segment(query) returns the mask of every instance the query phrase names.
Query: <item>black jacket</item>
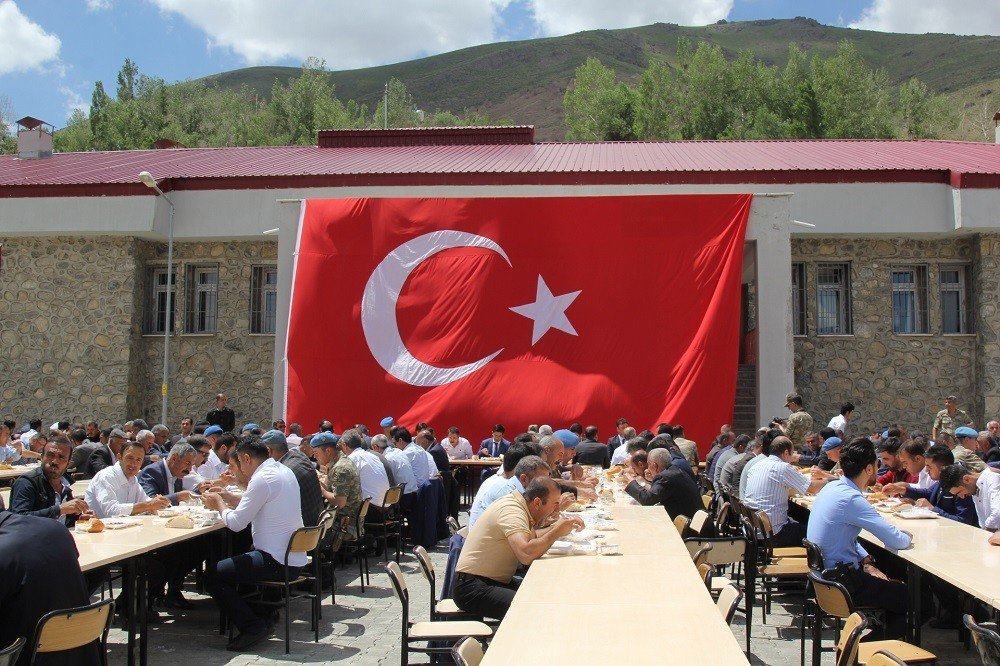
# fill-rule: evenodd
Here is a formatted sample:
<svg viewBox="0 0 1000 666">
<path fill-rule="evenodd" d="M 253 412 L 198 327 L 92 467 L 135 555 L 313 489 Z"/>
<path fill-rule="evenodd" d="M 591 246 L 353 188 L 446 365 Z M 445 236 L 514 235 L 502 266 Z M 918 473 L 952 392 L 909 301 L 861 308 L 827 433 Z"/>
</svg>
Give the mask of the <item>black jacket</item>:
<svg viewBox="0 0 1000 666">
<path fill-rule="evenodd" d="M 577 445 L 574 461 L 582 465 L 599 465 L 606 469 L 610 467 L 610 452 L 608 446 L 599 442 L 588 440 L 584 440 Z"/>
<path fill-rule="evenodd" d="M 216 425 L 220 427 L 226 432 L 232 432 L 235 427 L 235 415 L 232 409 L 227 407 L 222 409 L 213 409 L 207 414 L 206 421 L 211 425 Z"/>
<path fill-rule="evenodd" d="M 691 475 L 672 464 L 653 478 L 651 486 L 648 490 L 639 485 L 637 481 L 630 482 L 625 489 L 626 493 L 638 501 L 643 506 L 663 505 L 672 520 L 681 514 L 690 518 L 704 506 L 697 486 Z"/>
<path fill-rule="evenodd" d="M 292 471 L 299 485 L 301 513 L 304 526 L 309 527 L 319 525 L 319 516 L 324 506 L 324 499 L 321 492 L 315 466 L 306 455 L 297 449 L 290 449 L 280 458 L 279 462 Z"/>
<path fill-rule="evenodd" d="M 13 482 L 10 497 L 10 511 L 17 514 L 56 519 L 60 518 L 61 513 L 59 505 L 74 498 L 68 483 L 64 486 L 63 491 L 58 496 L 45 476 L 43 468 L 40 467 L 23 475 Z M 75 523 L 76 515 L 67 516 L 69 524 Z"/>
<path fill-rule="evenodd" d="M 438 441 L 435 441 L 425 450 L 431 455 L 434 460 L 439 472 L 450 471 L 450 461 L 446 452 Z"/>
<path fill-rule="evenodd" d="M 106 468 L 114 465 L 111 449 L 106 445 L 101 445 L 92 452 L 86 464 L 82 470 L 84 479 L 91 479 L 100 471 Z"/>
</svg>

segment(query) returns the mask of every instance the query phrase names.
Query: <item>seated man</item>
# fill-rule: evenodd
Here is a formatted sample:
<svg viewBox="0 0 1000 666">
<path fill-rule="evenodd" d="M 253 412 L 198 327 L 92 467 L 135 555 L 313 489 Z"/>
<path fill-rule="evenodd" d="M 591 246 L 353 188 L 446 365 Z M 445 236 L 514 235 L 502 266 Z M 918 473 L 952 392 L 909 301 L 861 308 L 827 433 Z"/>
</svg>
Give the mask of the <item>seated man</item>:
<svg viewBox="0 0 1000 666">
<path fill-rule="evenodd" d="M 410 511 L 415 506 L 419 486 L 416 480 L 415 472 L 406 454 L 391 443 L 389 439 L 382 433 L 371 437 L 371 445 L 373 452 L 383 455 L 390 465 L 395 485 L 404 485 L 403 494 L 400 500 L 400 507 L 405 511 Z"/>
<path fill-rule="evenodd" d="M 492 483 L 485 493 L 477 493 L 478 507 L 474 501 L 473 509 L 470 513 L 468 526 L 470 530 L 490 505 L 502 497 L 513 492 L 523 493 L 526 486 L 536 478 L 548 478 L 551 468 L 538 456 L 530 455 L 530 450 L 524 449 L 529 455 L 520 456 L 514 468 L 507 474 L 501 476 L 502 483 Z M 576 498 L 569 493 L 563 493 L 560 499 L 560 507 L 567 506 L 572 503 Z"/>
<path fill-rule="evenodd" d="M 85 495 L 88 505 L 98 519 L 135 515 L 166 508 L 171 505 L 169 499 L 161 495 L 148 497 L 138 482 L 138 475 L 141 470 L 145 451 L 139 443 L 126 441 L 121 448 L 118 462 L 114 465 L 101 470 L 93 479 L 88 487 Z"/>
<path fill-rule="evenodd" d="M 964 465 L 957 463 L 941 469 L 940 480 L 941 487 L 947 489 L 957 497 L 963 499 L 970 496 L 973 500 L 978 517 L 979 528 L 994 532 L 1000 529 L 1000 473 L 990 470 L 979 473 L 970 472 Z"/>
<path fill-rule="evenodd" d="M 499 474 L 491 474 L 482 482 L 477 491 L 469 511 L 469 518 L 468 527 L 472 526 L 490 504 L 502 495 L 495 495 L 494 492 L 506 486 L 513 473 L 514 469 L 520 460 L 532 454 L 531 449 L 521 442 L 516 442 L 509 447 L 504 457 Z"/>
<path fill-rule="evenodd" d="M 639 439 L 643 442 L 644 447 L 648 440 L 641 438 L 637 438 L 635 429 L 627 425 L 623 430 L 624 441 L 612 449 L 612 441 L 619 441 L 618 437 L 612 438 L 608 445 L 611 452 L 612 450 L 611 461 L 611 465 L 619 465 L 625 463 L 628 455 L 630 455 L 628 444 Z"/>
<path fill-rule="evenodd" d="M 929 476 L 935 482 L 928 489 L 917 488 L 904 481 L 885 485 L 882 491 L 888 495 L 902 496 L 904 500 L 917 506 L 927 508 L 944 517 L 978 527 L 978 520 L 975 505 L 971 498 L 958 498 L 949 491 L 942 489 L 940 482 L 941 470 L 955 462 L 952 451 L 942 444 L 935 444 L 927 450 L 925 459 Z"/>
<path fill-rule="evenodd" d="M 699 459 L 697 447 L 695 442 L 684 437 L 685 431 L 683 425 L 677 424 L 672 427 L 671 432 L 674 443 L 678 446 L 688 463 L 692 469 L 698 469 Z"/>
<path fill-rule="evenodd" d="M 145 467 L 139 475 L 139 482 L 148 496 L 153 497 L 159 495 L 166 496 L 175 507 L 181 501 L 191 500 L 191 492 L 183 489 L 183 480 L 192 470 L 197 453 L 194 448 L 184 442 L 173 447 L 169 453 L 159 460 Z M 137 437 L 137 442 L 144 445 L 144 449 L 148 450 L 143 442 Z"/>
<path fill-rule="evenodd" d="M 390 488 L 390 481 L 380 459 L 373 454 L 363 448 L 365 442 L 359 431 L 352 429 L 344 432 L 341 436 L 339 442 L 357 468 L 360 479 L 362 499 L 367 498 L 371 499 L 368 517 L 370 522 L 382 520 L 383 515 L 382 509 L 385 494 Z"/>
<path fill-rule="evenodd" d="M 911 488 L 928 489 L 936 482 L 930 478 L 926 465 L 925 453 L 927 447 L 919 440 L 908 440 L 900 446 L 897 455 L 902 467 L 906 473 L 904 480 Z"/>
<path fill-rule="evenodd" d="M 817 493 L 827 482 L 820 471 L 815 472 L 812 479 L 800 473 L 791 463 L 793 459 L 793 446 L 790 439 L 782 435 L 770 441 L 765 437 L 762 444 L 762 460 L 744 472 L 746 487 L 741 493 L 741 500 L 752 509 L 764 511 L 769 517 L 774 535 L 772 547 L 784 547 L 801 546 L 806 531 L 804 525 L 788 518 L 788 503 L 790 490 L 800 493 Z"/>
<path fill-rule="evenodd" d="M 300 490 L 300 499 L 301 517 L 305 526 L 317 526 L 319 522 L 319 516 L 324 507 L 324 500 L 322 495 L 315 465 L 304 453 L 297 449 L 289 449 L 284 434 L 280 431 L 275 429 L 266 432 L 260 437 L 271 453 L 271 457 L 291 470 L 295 476 Z"/>
<path fill-rule="evenodd" d="M 466 438 L 460 436 L 460 430 L 453 426 L 448 429 L 448 434 L 447 439 L 440 441 L 450 460 L 459 460 L 470 459 L 475 456 L 470 443 Z"/>
<path fill-rule="evenodd" d="M 100 444 L 90 455 L 84 467 L 85 478 L 94 478 L 101 470 L 111 467 L 117 462 L 124 445 L 128 440 L 124 432 L 115 427 L 108 432 L 105 443 Z"/>
<path fill-rule="evenodd" d="M 979 431 L 976 453 L 987 465 L 993 463 L 1000 462 L 1000 447 L 993 438 L 989 430 Z"/>
<path fill-rule="evenodd" d="M 730 486 L 729 491 L 731 495 L 739 497 L 740 488 L 745 471 L 752 461 L 760 456 L 762 448 L 762 439 L 760 435 L 750 441 L 747 449 L 743 455 L 730 461 L 732 465 Z"/>
<path fill-rule="evenodd" d="M 797 465 L 807 467 L 817 466 L 822 458 L 821 453 L 821 447 L 823 442 L 820 438 L 818 432 L 808 432 L 805 437 L 805 444 L 799 452 L 799 459 Z"/>
<path fill-rule="evenodd" d="M 493 427 L 490 438 L 485 439 L 481 442 L 478 453 L 479 457 L 489 457 L 493 458 L 505 455 L 511 443 L 504 438 L 505 428 L 502 424 L 498 424 Z"/>
<path fill-rule="evenodd" d="M 214 481 L 221 478 L 228 472 L 230 452 L 234 449 L 237 442 L 236 437 L 230 433 L 224 433 L 219 426 L 210 426 L 206 431 L 205 437 L 212 443 L 212 450 L 207 456 L 205 461 L 197 470 L 198 475 L 207 481 Z"/>
<path fill-rule="evenodd" d="M 584 438 L 576 447 L 574 462 L 583 465 L 587 465 L 600 466 L 606 469 L 610 467 L 610 453 L 607 445 L 598 441 L 598 430 L 596 426 L 591 425 L 586 427 L 584 431 Z"/>
<path fill-rule="evenodd" d="M 98 446 L 100 442 L 93 442 L 88 440 L 86 430 L 82 428 L 77 428 L 69 431 L 67 436 L 70 440 L 73 446 L 70 463 L 68 470 L 71 473 L 83 473 L 86 464 L 91 454 Z"/>
<path fill-rule="evenodd" d="M 909 482 L 906 471 L 903 467 L 898 455 L 901 445 L 900 439 L 894 437 L 890 437 L 880 442 L 877 448 L 878 455 L 882 463 L 883 468 L 877 478 L 877 483 L 883 485 L 900 481 Z"/>
<path fill-rule="evenodd" d="M 734 478 L 736 465 L 743 457 L 750 443 L 754 441 L 747 435 L 743 434 L 738 436 L 733 445 L 734 454 L 730 456 L 727 460 L 718 462 L 717 468 L 721 465 L 721 470 L 715 487 L 717 492 L 722 490 L 731 491 Z"/>
<path fill-rule="evenodd" d="M 65 476 L 70 461 L 71 447 L 69 440 L 64 436 L 56 436 L 47 443 L 39 467 L 17 478 L 13 483 L 10 495 L 10 511 L 16 514 L 58 519 L 66 526 L 72 526 L 80 514 L 86 511 L 88 507 L 83 499 L 74 499 L 71 487 Z"/>
<path fill-rule="evenodd" d="M 985 464 L 980 457 L 975 454 L 974 450 L 977 446 L 978 432 L 973 428 L 966 426 L 957 427 L 953 436 L 947 432 L 939 433 L 938 441 L 950 447 L 957 463 L 963 463 L 970 471 L 978 473 L 984 470 Z"/>
<path fill-rule="evenodd" d="M 237 587 L 242 583 L 283 579 L 285 554 L 292 534 L 303 526 L 298 483 L 292 471 L 271 458 L 267 447 L 259 436 L 249 435 L 244 437 L 230 457 L 230 465 L 239 485 L 246 490 L 240 498 L 226 493 L 209 492 L 204 495 L 204 504 L 208 509 L 220 511 L 222 519 L 230 530 L 238 532 L 251 525 L 254 550 L 221 561 L 207 567 L 205 587 L 240 632 L 226 648 L 232 651 L 245 651 L 268 636 L 271 629 L 269 618 L 259 617 L 240 594 Z M 287 556 L 292 578 L 307 562 L 307 554 L 292 552 Z"/>
<path fill-rule="evenodd" d="M 509 493 L 489 506 L 469 533 L 457 565 L 454 598 L 456 604 L 461 610 L 479 616 L 503 619 L 517 591 L 511 581 L 519 564 L 527 566 L 546 553 L 556 540 L 576 529 L 584 529 L 581 518 L 559 518 L 547 529 L 539 529 L 559 507 L 560 490 L 552 479 L 540 478 L 532 481 L 523 493 Z"/>
<path fill-rule="evenodd" d="M 867 552 L 862 548 L 857 539 L 861 530 L 867 530 L 892 549 L 904 549 L 910 547 L 912 539 L 910 534 L 899 530 L 885 520 L 866 499 L 862 492 L 874 479 L 877 472 L 877 460 L 874 444 L 866 438 L 856 438 L 841 448 L 840 462 L 843 472 L 842 477 L 831 482 L 820 491 L 812 507 L 807 534 L 807 538 L 822 550 L 824 557 L 824 577 L 843 584 L 850 592 L 855 606 L 868 606 L 886 609 L 886 634 L 893 639 L 904 634 L 908 597 L 904 583 L 890 580 L 876 568 Z"/>
<path fill-rule="evenodd" d="M 673 461 L 669 450 L 665 448 L 657 448 L 647 453 L 647 467 L 644 478 L 633 479 L 625 488 L 625 492 L 635 499 L 643 506 L 651 506 L 661 503 L 672 520 L 681 514 L 691 518 L 703 505 L 698 487 L 694 480 Z"/>
<path fill-rule="evenodd" d="M 647 453 L 644 449 L 640 449 L 631 455 L 628 461 L 629 470 L 634 478 L 644 479 L 646 471 L 648 468 L 648 460 Z"/>
<path fill-rule="evenodd" d="M 821 456 L 819 461 L 816 466 L 820 470 L 833 474 L 837 474 L 840 469 L 840 448 L 843 443 L 840 437 L 832 436 L 824 439 L 821 448 Z M 822 430 L 820 436 L 822 439 Z"/>
<path fill-rule="evenodd" d="M 356 466 L 341 449 L 338 438 L 334 433 L 323 432 L 314 436 L 310 442 L 317 462 L 326 469 L 325 475 L 320 475 L 322 493 L 329 506 L 335 509 L 337 522 L 344 530 L 346 539 L 352 540 L 357 537 L 356 521 L 362 501 L 360 479 Z"/>
</svg>

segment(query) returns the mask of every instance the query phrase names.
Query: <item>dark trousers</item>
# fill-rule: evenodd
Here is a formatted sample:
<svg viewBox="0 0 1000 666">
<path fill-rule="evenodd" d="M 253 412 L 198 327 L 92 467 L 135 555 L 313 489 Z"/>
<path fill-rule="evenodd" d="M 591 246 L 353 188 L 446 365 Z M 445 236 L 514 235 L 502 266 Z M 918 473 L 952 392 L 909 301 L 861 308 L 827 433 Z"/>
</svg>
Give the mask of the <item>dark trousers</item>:
<svg viewBox="0 0 1000 666">
<path fill-rule="evenodd" d="M 505 584 L 486 578 L 462 572 L 457 572 L 454 590 L 454 601 L 461 610 L 480 616 L 496 619 L 503 619 L 513 600 L 516 590 L 513 584 Z"/>
<path fill-rule="evenodd" d="M 772 547 L 802 547 L 804 538 L 806 537 L 806 524 L 789 520 L 783 527 L 772 539 Z"/>
<path fill-rule="evenodd" d="M 209 566 L 206 572 L 205 588 L 241 633 L 258 633 L 266 628 L 265 620 L 256 614 L 249 604 L 238 592 L 238 586 L 244 583 L 283 580 L 283 566 L 270 555 L 260 550 L 254 550 L 229 558 Z M 291 579 L 297 574 L 298 568 L 294 567 L 289 569 Z"/>
<path fill-rule="evenodd" d="M 884 609 L 886 614 L 885 638 L 890 639 L 902 639 L 906 632 L 906 615 L 908 607 L 908 593 L 906 585 L 902 582 L 875 577 L 857 568 L 841 564 L 834 570 L 824 570 L 824 576 L 843 585 L 849 592 L 853 605 L 857 608 L 867 607 Z"/>
</svg>

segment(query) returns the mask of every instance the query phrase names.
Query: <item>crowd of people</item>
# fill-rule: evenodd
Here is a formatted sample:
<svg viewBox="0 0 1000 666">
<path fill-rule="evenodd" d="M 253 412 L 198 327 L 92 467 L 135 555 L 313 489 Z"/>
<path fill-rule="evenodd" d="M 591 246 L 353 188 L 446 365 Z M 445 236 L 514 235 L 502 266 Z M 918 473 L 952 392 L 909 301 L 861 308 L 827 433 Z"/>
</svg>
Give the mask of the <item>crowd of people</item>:
<svg viewBox="0 0 1000 666">
<path fill-rule="evenodd" d="M 501 458 L 496 468 L 486 468 L 471 503 L 467 527 L 451 537 L 444 593 L 462 610 L 474 616 L 502 619 L 510 606 L 523 570 L 582 522 L 563 511 L 575 503 L 596 500 L 595 479 L 584 468 L 620 466 L 626 493 L 644 506 L 661 505 L 670 517 L 692 516 L 703 507 L 703 489 L 733 497 L 770 517 L 774 547 L 801 545 L 806 538 L 823 549 L 827 571 L 850 586 L 858 603 L 886 608 L 893 630 L 906 607 L 903 586 L 881 570 L 856 540 L 863 528 L 892 548 L 906 548 L 911 537 L 884 520 L 861 495 L 869 487 L 948 518 L 995 532 L 1000 526 L 1000 426 L 993 420 L 980 432 L 952 395 L 932 421 L 930 436 L 895 425 L 868 435 L 852 432 L 855 405 L 848 403 L 819 430 L 796 392 L 785 400 L 791 415 L 773 420 L 750 437 L 723 426 L 702 464 L 696 443 L 685 438 L 683 425 L 662 423 L 640 433 L 622 417 L 612 436 L 602 442 L 597 426 L 534 426 L 510 439 L 500 423 L 476 447 L 453 425 L 440 440 L 427 422 L 408 427 L 387 416 L 373 436 L 364 423 L 338 434 L 327 419 L 310 435 L 298 424 L 275 420 L 268 429 L 251 422 L 236 430 L 235 416 L 222 393 L 204 420 L 183 417 L 175 434 L 166 424 L 147 425 L 141 418 L 116 424 L 54 422 L 46 431 L 38 418 L 21 427 L 9 420 L 0 425 L 0 464 L 39 466 L 14 480 L 0 532 L 49 533 L 33 519 L 71 527 L 79 519 L 141 515 L 197 499 L 237 535 L 235 555 L 216 562 L 196 539 L 158 550 L 150 560 L 150 621 L 157 621 L 157 605 L 182 611 L 192 605 L 182 592 L 188 574 L 204 565 L 206 590 L 239 630 L 228 649 L 243 652 L 270 635 L 277 616 L 250 604 L 238 593 L 240 584 L 281 578 L 289 539 L 298 527 L 317 525 L 324 510 L 333 511 L 343 540 L 358 539 L 356 520 L 363 501 L 369 499 L 368 521 L 381 521 L 388 490 L 398 486 L 403 494 L 397 509 L 414 516 L 427 488 L 440 480 L 448 513 L 458 516 L 458 481 L 475 485 L 471 470 L 454 463 L 471 458 Z M 107 573 L 98 569 L 66 588 L 74 597 L 49 601 L 52 608 L 79 603 L 79 590 L 94 592 Z M 817 495 L 808 525 L 789 517 L 789 492 Z M 940 584 L 933 590 L 947 611 L 942 623 L 953 623 L 958 606 L 955 591 Z M 41 578 L 48 574 L 24 552 L 10 554 Z M 0 621 L 0 643 L 25 623 Z M 306 554 L 292 552 L 287 563 L 294 569 L 306 564 Z M 73 496 L 74 480 L 90 480 L 83 497 Z M 0 617 L 12 612 L 0 595 Z M 996 532 L 989 542 L 1000 545 Z"/>
</svg>

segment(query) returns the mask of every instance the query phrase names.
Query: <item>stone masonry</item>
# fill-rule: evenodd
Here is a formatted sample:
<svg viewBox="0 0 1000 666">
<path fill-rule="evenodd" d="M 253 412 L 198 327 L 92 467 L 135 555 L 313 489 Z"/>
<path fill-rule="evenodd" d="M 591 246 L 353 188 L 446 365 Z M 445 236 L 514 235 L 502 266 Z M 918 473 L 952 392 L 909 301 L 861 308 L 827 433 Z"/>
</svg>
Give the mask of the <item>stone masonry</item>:
<svg viewBox="0 0 1000 666">
<path fill-rule="evenodd" d="M 851 400 L 857 407 L 852 432 L 862 435 L 896 422 L 929 434 L 934 414 L 943 407 L 943 396 L 955 394 L 979 425 L 998 415 L 998 325 L 995 306 L 1000 296 L 996 278 L 1000 254 L 1000 239 L 970 236 L 958 239 L 874 238 L 793 238 L 792 261 L 806 263 L 807 335 L 794 337 L 796 386 L 819 427 L 837 413 L 841 403 Z M 854 334 L 843 336 L 817 336 L 817 263 L 849 261 Z M 892 266 L 917 264 L 927 265 L 929 332 L 925 334 L 895 334 L 892 330 Z M 938 273 L 942 264 L 970 264 L 973 268 L 972 298 L 974 333 L 964 335 L 943 335 Z"/>
</svg>

